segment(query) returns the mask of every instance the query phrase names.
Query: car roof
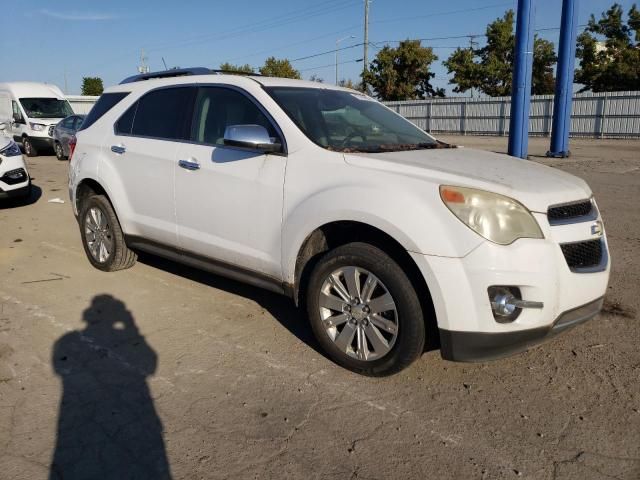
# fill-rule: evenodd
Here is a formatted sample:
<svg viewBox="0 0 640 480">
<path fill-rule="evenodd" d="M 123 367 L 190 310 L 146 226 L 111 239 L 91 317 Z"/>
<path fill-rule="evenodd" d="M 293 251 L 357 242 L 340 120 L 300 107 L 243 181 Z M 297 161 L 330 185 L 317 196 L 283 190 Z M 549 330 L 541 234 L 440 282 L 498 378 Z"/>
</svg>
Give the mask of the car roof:
<svg viewBox="0 0 640 480">
<path fill-rule="evenodd" d="M 105 93 L 120 92 L 143 92 L 155 88 L 185 84 L 208 84 L 206 83 L 234 85 L 247 88 L 258 85 L 265 87 L 274 87 L 278 86 L 287 87 L 310 88 L 329 90 L 344 91 L 355 93 L 361 93 L 354 90 L 334 85 L 317 82 L 285 78 L 245 75 L 212 73 L 204 75 L 189 75 L 159 78 L 154 78 L 115 85 L 105 89 Z"/>
<path fill-rule="evenodd" d="M 12 92 L 12 94 L 19 98 L 40 97 L 54 97 L 59 99 L 63 99 L 65 98 L 61 90 L 56 85 L 34 82 L 7 82 L 5 83 L 0 83 L 0 90 L 6 90 Z"/>
</svg>

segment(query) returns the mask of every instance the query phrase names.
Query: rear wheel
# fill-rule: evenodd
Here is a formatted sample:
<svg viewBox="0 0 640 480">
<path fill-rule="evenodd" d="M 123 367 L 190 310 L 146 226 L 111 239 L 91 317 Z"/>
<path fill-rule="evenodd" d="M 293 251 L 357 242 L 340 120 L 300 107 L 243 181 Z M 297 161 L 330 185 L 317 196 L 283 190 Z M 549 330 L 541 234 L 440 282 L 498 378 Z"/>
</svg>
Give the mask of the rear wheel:
<svg viewBox="0 0 640 480">
<path fill-rule="evenodd" d="M 380 249 L 366 243 L 350 243 L 327 253 L 320 259 L 312 272 L 307 293 L 308 315 L 316 338 L 332 359 L 347 369 L 366 375 L 383 376 L 395 373 L 405 368 L 420 356 L 424 348 L 425 330 L 422 310 L 416 292 L 407 276 L 398 264 Z"/>
<path fill-rule="evenodd" d="M 80 212 L 80 228 L 84 249 L 91 264 L 98 269 L 109 272 L 129 268 L 135 264 L 138 255 L 127 247 L 117 216 L 109 200 L 103 195 L 92 194 L 82 201 Z"/>
<path fill-rule="evenodd" d="M 29 157 L 34 157 L 38 155 L 38 153 L 33 144 L 30 138 L 25 136 L 22 141 L 23 147 L 25 154 Z"/>
<path fill-rule="evenodd" d="M 58 160 L 65 160 L 66 158 L 66 156 L 64 154 L 63 148 L 59 142 L 56 142 L 54 148 L 56 156 Z"/>
</svg>

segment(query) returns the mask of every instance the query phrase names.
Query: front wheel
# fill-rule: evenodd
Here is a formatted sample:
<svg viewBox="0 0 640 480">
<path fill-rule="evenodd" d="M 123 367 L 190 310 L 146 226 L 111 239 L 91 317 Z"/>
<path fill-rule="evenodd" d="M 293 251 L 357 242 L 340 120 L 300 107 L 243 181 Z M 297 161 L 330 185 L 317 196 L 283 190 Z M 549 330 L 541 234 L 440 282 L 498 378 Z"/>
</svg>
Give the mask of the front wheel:
<svg viewBox="0 0 640 480">
<path fill-rule="evenodd" d="M 24 136 L 22 141 L 23 147 L 25 154 L 29 157 L 35 157 L 39 154 L 33 145 L 32 140 L 28 137 Z"/>
<path fill-rule="evenodd" d="M 135 264 L 137 257 L 135 253 L 126 246 L 124 236 L 115 212 L 110 202 L 104 195 L 93 195 L 89 196 L 82 201 L 79 220 L 81 235 L 84 249 L 89 260 L 94 267 L 100 270 L 110 272 L 128 268 Z"/>
<path fill-rule="evenodd" d="M 322 347 L 335 362 L 346 368 L 359 373 L 372 376 L 384 376 L 399 372 L 418 358 L 423 351 L 425 340 L 425 328 L 421 306 L 413 285 L 400 266 L 382 250 L 366 243 L 350 243 L 327 253 L 319 260 L 311 274 L 307 292 L 308 315 L 315 335 Z"/>
</svg>

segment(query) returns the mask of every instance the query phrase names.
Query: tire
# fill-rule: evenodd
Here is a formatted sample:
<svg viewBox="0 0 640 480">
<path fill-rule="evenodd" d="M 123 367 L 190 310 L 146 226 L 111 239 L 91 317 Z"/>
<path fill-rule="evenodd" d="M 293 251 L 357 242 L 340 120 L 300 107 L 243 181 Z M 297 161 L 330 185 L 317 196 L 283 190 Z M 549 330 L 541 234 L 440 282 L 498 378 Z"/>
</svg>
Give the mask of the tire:
<svg viewBox="0 0 640 480">
<path fill-rule="evenodd" d="M 59 160 L 64 160 L 67 158 L 64 154 L 64 152 L 62 146 L 59 142 L 55 142 L 54 149 L 56 157 Z"/>
<path fill-rule="evenodd" d="M 38 153 L 29 137 L 25 136 L 22 140 L 23 149 L 25 153 L 28 157 L 34 157 L 38 156 Z"/>
<path fill-rule="evenodd" d="M 380 249 L 369 244 L 356 242 L 344 245 L 326 253 L 317 263 L 311 273 L 306 294 L 307 310 L 312 329 L 318 341 L 327 354 L 338 364 L 352 371 L 369 376 L 387 376 L 401 371 L 422 355 L 425 342 L 425 325 L 421 305 L 415 290 L 406 274 L 396 262 Z M 361 298 L 356 301 L 351 294 L 354 289 Z M 341 295 L 336 287 L 336 281 L 342 285 Z M 367 291 L 369 283 L 375 286 L 373 290 Z M 349 306 L 344 298 L 346 293 L 349 298 Z M 354 279 L 349 285 L 347 276 Z"/>
<path fill-rule="evenodd" d="M 92 194 L 84 199 L 80 207 L 79 223 L 82 241 L 85 252 L 90 262 L 95 268 L 107 272 L 111 272 L 132 267 L 136 263 L 137 255 L 127 247 L 122 230 L 113 207 L 107 198 L 103 195 Z M 104 246 L 104 252 L 100 247 L 100 241 Z M 98 234 L 92 233 L 99 230 Z"/>
</svg>

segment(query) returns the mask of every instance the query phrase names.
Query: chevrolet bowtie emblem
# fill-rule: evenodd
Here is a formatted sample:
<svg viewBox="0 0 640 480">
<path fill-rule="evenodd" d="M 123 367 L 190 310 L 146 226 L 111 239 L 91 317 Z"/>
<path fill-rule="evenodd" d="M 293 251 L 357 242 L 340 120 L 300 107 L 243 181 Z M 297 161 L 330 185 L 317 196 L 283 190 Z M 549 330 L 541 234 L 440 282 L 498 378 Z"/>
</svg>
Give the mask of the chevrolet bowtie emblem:
<svg viewBox="0 0 640 480">
<path fill-rule="evenodd" d="M 596 223 L 591 226 L 591 234 L 601 236 L 603 233 L 603 225 L 601 221 L 597 221 Z"/>
</svg>

